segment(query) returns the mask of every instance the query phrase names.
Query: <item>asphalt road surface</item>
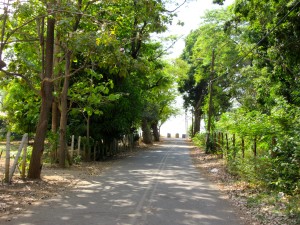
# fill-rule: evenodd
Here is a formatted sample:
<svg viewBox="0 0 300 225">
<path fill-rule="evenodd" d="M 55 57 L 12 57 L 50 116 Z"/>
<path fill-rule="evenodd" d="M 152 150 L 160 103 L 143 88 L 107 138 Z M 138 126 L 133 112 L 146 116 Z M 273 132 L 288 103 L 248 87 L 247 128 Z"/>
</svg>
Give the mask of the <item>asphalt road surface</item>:
<svg viewBox="0 0 300 225">
<path fill-rule="evenodd" d="M 164 139 L 163 143 L 150 150 L 141 152 L 136 155 L 120 161 L 100 175 L 94 177 L 75 189 L 53 199 L 48 200 L 39 206 L 32 206 L 26 213 L 5 223 L 12 225 L 108 225 L 205 225 L 235 225 L 243 224 L 227 200 L 222 198 L 216 187 L 206 180 L 193 165 L 189 155 L 191 144 L 182 139 Z"/>
</svg>

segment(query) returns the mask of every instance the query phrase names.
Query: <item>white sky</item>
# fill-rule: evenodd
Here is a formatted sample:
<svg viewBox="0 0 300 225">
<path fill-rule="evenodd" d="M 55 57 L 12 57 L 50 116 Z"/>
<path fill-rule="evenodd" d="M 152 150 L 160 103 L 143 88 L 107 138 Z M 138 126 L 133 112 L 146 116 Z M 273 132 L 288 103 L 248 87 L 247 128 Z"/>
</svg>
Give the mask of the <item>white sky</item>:
<svg viewBox="0 0 300 225">
<path fill-rule="evenodd" d="M 167 35 L 173 35 L 182 36 L 181 40 L 177 42 L 172 50 L 171 49 L 172 54 L 167 58 L 178 58 L 184 48 L 184 41 L 185 37 L 189 34 L 191 30 L 197 29 L 200 24 L 201 20 L 205 13 L 205 11 L 219 8 L 228 6 L 234 2 L 234 0 L 226 0 L 224 6 L 220 6 L 216 4 L 212 4 L 212 0 L 191 0 L 189 1 L 177 11 L 178 18 L 177 16 L 174 21 L 172 26 L 169 26 L 169 32 L 167 32 Z M 176 21 L 182 21 L 186 25 L 182 26 L 178 26 Z M 177 0 L 177 2 L 182 2 L 185 0 Z"/>
<path fill-rule="evenodd" d="M 189 34 L 191 30 L 197 29 L 201 22 L 201 18 L 204 14 L 206 10 L 216 9 L 222 7 L 212 3 L 213 0 L 195 0 L 191 1 L 184 6 L 180 8 L 177 12 L 178 17 L 175 20 L 172 26 L 169 27 L 168 35 L 172 35 L 183 36 L 174 46 L 170 51 L 172 53 L 167 57 L 171 59 L 179 57 L 182 52 L 184 48 L 184 41 L 185 37 Z M 167 133 L 171 133 L 171 137 L 175 137 L 176 132 L 180 134 L 180 137 L 186 133 L 186 125 L 184 111 L 182 107 L 183 99 L 178 97 L 177 102 L 177 107 L 182 108 L 182 112 L 180 116 L 170 118 L 166 123 L 162 125 L 161 130 L 161 136 L 167 136 Z M 233 3 L 235 0 L 226 0 L 223 8 Z M 176 25 L 178 20 L 182 21 L 185 25 L 183 27 Z M 191 123 L 191 115 L 188 115 L 188 127 Z M 183 2 L 183 0 L 176 0 L 179 2 Z"/>
</svg>

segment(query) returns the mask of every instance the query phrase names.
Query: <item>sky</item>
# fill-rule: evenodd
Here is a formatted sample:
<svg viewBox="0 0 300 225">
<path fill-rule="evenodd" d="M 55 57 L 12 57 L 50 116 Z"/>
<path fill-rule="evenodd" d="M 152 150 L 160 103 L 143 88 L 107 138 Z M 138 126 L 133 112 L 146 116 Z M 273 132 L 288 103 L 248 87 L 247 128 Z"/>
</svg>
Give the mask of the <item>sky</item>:
<svg viewBox="0 0 300 225">
<path fill-rule="evenodd" d="M 172 54 L 169 55 L 168 58 L 175 58 L 179 56 L 184 48 L 184 41 L 185 37 L 189 34 L 191 30 L 197 29 L 200 24 L 201 20 L 207 10 L 217 9 L 222 7 L 226 7 L 234 2 L 234 0 L 226 0 L 224 6 L 220 6 L 216 4 L 212 4 L 212 0 L 189 0 L 186 4 L 178 9 L 177 14 L 178 15 L 175 19 L 172 26 L 169 26 L 167 34 L 181 36 L 183 37 L 177 42 L 172 50 Z M 184 26 L 180 26 L 176 25 L 178 20 L 184 22 Z M 185 0 L 177 0 L 177 2 L 182 2 Z"/>
<path fill-rule="evenodd" d="M 224 6 L 219 6 L 215 4 L 211 4 L 213 0 L 193 0 L 195 1 L 190 1 L 180 8 L 177 12 L 178 17 L 175 20 L 172 26 L 169 26 L 169 30 L 166 35 L 173 35 L 182 36 L 182 38 L 178 41 L 176 43 L 170 51 L 168 58 L 170 59 L 179 57 L 182 52 L 184 48 L 184 41 L 185 37 L 189 34 L 191 30 L 197 29 L 201 21 L 201 17 L 205 15 L 205 11 L 215 9 L 222 7 L 226 7 L 234 2 L 234 0 L 226 0 Z M 167 133 L 170 133 L 173 138 L 177 132 L 182 138 L 182 134 L 186 134 L 186 130 L 191 124 L 191 115 L 186 115 L 182 106 L 183 102 L 182 97 L 178 97 L 176 102 L 176 106 L 181 109 L 180 115 L 170 118 L 167 122 L 162 125 L 160 132 L 162 136 L 167 136 Z M 176 25 L 178 20 L 185 22 L 183 27 Z M 183 2 L 183 0 L 176 0 L 179 2 Z M 200 128 L 203 130 L 203 127 Z"/>
</svg>

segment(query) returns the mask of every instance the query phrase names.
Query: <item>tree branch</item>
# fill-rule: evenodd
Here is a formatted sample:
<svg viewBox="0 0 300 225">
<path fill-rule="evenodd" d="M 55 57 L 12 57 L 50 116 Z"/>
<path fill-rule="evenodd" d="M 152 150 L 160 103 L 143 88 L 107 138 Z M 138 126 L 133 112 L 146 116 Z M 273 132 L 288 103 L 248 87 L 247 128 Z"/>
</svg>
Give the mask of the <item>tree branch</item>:
<svg viewBox="0 0 300 225">
<path fill-rule="evenodd" d="M 36 94 L 40 95 L 40 92 L 35 88 L 30 80 L 30 79 L 23 75 L 18 73 L 12 73 L 2 69 L 0 69 L 0 71 L 4 73 L 9 76 L 15 77 L 19 77 L 23 79 Z"/>
<path fill-rule="evenodd" d="M 45 15 L 41 16 L 38 16 L 26 22 L 20 26 L 16 28 L 13 30 L 12 31 L 12 32 L 8 34 L 6 38 L 3 42 L 3 43 L 0 44 L 4 45 L 0 47 L 3 48 L 1 47 L 5 48 L 4 47 L 8 42 L 9 38 L 16 32 L 20 29 L 27 25 L 35 20 L 39 18 L 44 18 L 47 16 Z"/>
<path fill-rule="evenodd" d="M 181 35 L 181 36 L 171 43 L 171 45 L 165 49 L 152 60 L 155 60 L 159 58 L 170 49 L 176 44 L 176 42 L 180 40 L 184 35 Z"/>
<path fill-rule="evenodd" d="M 164 10 L 165 12 L 172 13 L 176 11 L 184 5 L 187 1 L 188 0 L 183 0 L 185 1 L 173 10 Z"/>
<path fill-rule="evenodd" d="M 163 76 L 159 78 L 156 82 L 156 83 L 150 86 L 149 86 L 148 90 L 152 89 L 159 86 L 159 82 L 164 78 Z"/>
<path fill-rule="evenodd" d="M 55 82 L 54 81 L 62 79 L 66 77 L 71 77 L 81 70 L 89 67 L 86 66 L 86 62 L 85 64 L 71 73 L 69 74 L 71 75 L 65 76 L 65 75 L 57 77 L 53 79 L 51 79 L 51 82 Z"/>
</svg>

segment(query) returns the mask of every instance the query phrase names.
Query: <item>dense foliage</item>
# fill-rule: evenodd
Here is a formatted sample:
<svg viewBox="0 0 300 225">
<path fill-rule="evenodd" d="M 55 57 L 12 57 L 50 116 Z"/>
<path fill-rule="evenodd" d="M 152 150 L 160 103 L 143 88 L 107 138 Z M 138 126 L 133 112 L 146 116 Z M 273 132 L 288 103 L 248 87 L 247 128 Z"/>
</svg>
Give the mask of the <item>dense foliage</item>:
<svg viewBox="0 0 300 225">
<path fill-rule="evenodd" d="M 200 27 L 189 35 L 186 40 L 186 47 L 182 57 L 190 66 L 189 76 L 181 79 L 180 91 L 185 94 L 186 106 L 196 107 L 193 102 L 202 101 L 198 106 L 205 115 L 206 127 L 209 116 L 212 120 L 210 143 L 206 143 L 210 151 L 222 153 L 227 161 L 230 171 L 247 180 L 268 188 L 290 194 L 297 195 L 300 189 L 300 146 L 299 129 L 300 111 L 299 92 L 300 88 L 299 77 L 300 60 L 299 53 L 300 20 L 299 19 L 300 5 L 299 1 L 252 1 L 238 0 L 227 9 L 207 12 Z M 209 92 L 209 83 L 212 83 L 212 92 Z M 212 103 L 208 102 L 210 93 L 212 97 Z M 209 112 L 210 106 L 212 110 L 211 116 Z M 199 138 L 204 136 L 198 134 Z"/>
<path fill-rule="evenodd" d="M 3 13 L 0 18 L 1 38 L 0 54 L 1 88 L 4 94 L 2 110 L 6 112 L 6 119 L 9 123 L 9 129 L 19 133 L 32 132 L 35 136 L 29 172 L 29 178 L 39 178 L 46 134 L 48 133 L 54 147 L 59 143 L 59 151 L 52 154 L 63 168 L 67 159 L 71 162 L 68 155 L 66 145 L 69 140 L 70 135 L 86 136 L 87 148 L 92 149 L 92 143 L 100 142 L 109 148 L 115 140 L 121 140 L 125 135 L 136 134 L 140 126 L 143 130 L 144 142 L 152 143 L 152 131 L 157 141 L 159 137 L 159 126 L 176 111 L 171 105 L 175 98 L 175 92 L 170 92 L 174 82 L 173 74 L 169 72 L 168 65 L 162 58 L 165 52 L 162 44 L 158 41 L 152 41 L 151 34 L 165 32 L 175 15 L 172 11 L 165 7 L 173 5 L 166 1 L 138 1 L 134 0 L 94 1 L 18 1 L 12 2 L 3 0 L 0 5 Z"/>
</svg>

